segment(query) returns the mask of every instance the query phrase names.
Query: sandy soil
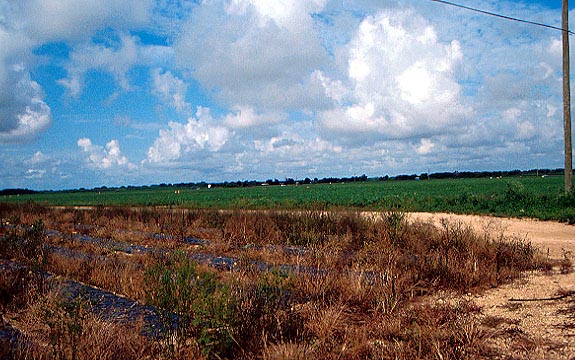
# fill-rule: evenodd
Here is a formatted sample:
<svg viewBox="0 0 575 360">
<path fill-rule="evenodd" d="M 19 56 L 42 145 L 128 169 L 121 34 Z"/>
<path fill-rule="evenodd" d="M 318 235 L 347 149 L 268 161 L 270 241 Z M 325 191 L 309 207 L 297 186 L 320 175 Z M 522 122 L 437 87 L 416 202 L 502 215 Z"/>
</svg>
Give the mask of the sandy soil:
<svg viewBox="0 0 575 360">
<path fill-rule="evenodd" d="M 482 330 L 486 335 L 486 343 L 492 350 L 493 354 L 488 358 L 499 359 L 575 359 L 575 274 L 572 267 L 570 273 L 564 274 L 558 268 L 548 273 L 535 272 L 525 274 L 524 278 L 513 283 L 493 289 L 477 295 L 467 295 L 463 299 L 459 296 L 450 297 L 446 295 L 441 301 L 451 301 L 472 300 L 482 309 L 480 317 L 482 324 Z M 514 219 L 483 216 L 444 214 L 414 213 L 409 215 L 412 220 L 431 221 L 437 223 L 443 218 L 468 224 L 478 231 L 488 231 L 492 233 L 501 233 L 508 236 L 516 236 L 528 240 L 552 258 L 563 259 L 566 254 L 571 261 L 575 252 L 575 226 L 558 223 L 526 219 Z"/>
<path fill-rule="evenodd" d="M 471 299 L 482 308 L 482 322 L 489 335 L 487 343 L 494 348 L 503 350 L 501 354 L 512 355 L 514 359 L 575 359 L 575 273 L 561 274 L 556 272 L 552 274 L 533 273 L 528 275 L 523 279 L 516 282 L 487 292 Z M 498 358 L 510 358 L 505 355 Z"/>
</svg>

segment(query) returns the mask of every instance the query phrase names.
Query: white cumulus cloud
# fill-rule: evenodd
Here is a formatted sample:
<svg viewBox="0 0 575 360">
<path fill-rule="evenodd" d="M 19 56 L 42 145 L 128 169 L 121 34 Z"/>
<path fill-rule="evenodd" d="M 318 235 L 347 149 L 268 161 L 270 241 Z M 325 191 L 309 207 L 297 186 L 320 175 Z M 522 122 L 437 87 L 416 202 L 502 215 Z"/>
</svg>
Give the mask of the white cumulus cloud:
<svg viewBox="0 0 575 360">
<path fill-rule="evenodd" d="M 44 94 L 39 84 L 30 77 L 30 70 L 27 65 L 31 58 L 30 49 L 34 44 L 27 35 L 19 31 L 17 24 L 17 19 L 12 18 L 12 9 L 16 4 L 0 2 L 0 9 L 5 10 L 5 18 L 0 23 L 0 144 L 25 142 L 33 139 L 51 124 L 51 110 L 44 100 Z"/>
<path fill-rule="evenodd" d="M 28 163 L 26 164 L 35 165 L 44 163 L 50 158 L 43 153 L 44 152 L 38 151 L 34 153 L 35 154 L 24 162 Z"/>
<path fill-rule="evenodd" d="M 216 120 L 212 117 L 208 108 L 198 107 L 195 117 L 190 117 L 187 123 L 169 122 L 169 129 L 164 129 L 160 130 L 159 136 L 148 150 L 147 155 L 147 160 L 152 163 L 158 163 L 174 161 L 178 159 L 184 154 L 199 150 L 216 151 L 220 150 L 226 143 L 232 134 L 226 127 L 217 124 Z"/>
<path fill-rule="evenodd" d="M 97 169 L 105 170 L 125 167 L 127 168 L 134 169 L 135 165 L 129 162 L 126 156 L 121 153 L 119 142 L 115 139 L 108 142 L 104 147 L 93 144 L 89 138 L 82 138 L 77 141 L 77 145 L 88 155 L 87 161 L 90 166 Z"/>
<path fill-rule="evenodd" d="M 352 134 L 369 134 L 373 141 L 388 139 L 406 139 L 417 136 L 425 136 L 447 132 L 470 111 L 462 102 L 461 88 L 453 72 L 463 57 L 460 44 L 456 39 L 446 42 L 439 41 L 434 27 L 420 15 L 411 10 L 383 11 L 363 19 L 347 48 L 348 55 L 347 92 L 342 89 L 342 83 L 321 75 L 325 92 L 334 102 L 335 107 L 320 114 L 320 126 L 323 131 L 348 137 L 350 141 L 365 141 L 365 136 L 358 137 Z M 347 98 L 342 95 L 348 93 Z"/>
<path fill-rule="evenodd" d="M 314 107 L 324 100 L 322 94 L 309 87 L 310 75 L 327 61 L 328 57 L 319 35 L 315 30 L 311 14 L 322 9 L 325 1 L 311 1 L 305 0 L 281 2 L 236 0 L 231 2 L 220 1 L 204 2 L 195 9 L 175 42 L 176 59 L 179 65 L 192 71 L 192 75 L 206 88 L 212 90 L 215 96 L 229 106 L 238 105 L 256 107 L 261 111 L 299 109 Z"/>
<path fill-rule="evenodd" d="M 22 64 L 15 64 L 9 67 L 5 67 L 0 73 L 0 144 L 5 143 L 16 143 L 31 140 L 48 127 L 51 123 L 51 109 L 44 101 L 44 95 L 42 90 L 38 83 L 32 80 L 29 73 Z M 0 48 L 3 42 L 0 39 Z"/>
<path fill-rule="evenodd" d="M 191 104 L 186 101 L 187 84 L 182 80 L 174 75 L 169 71 L 163 72 L 160 68 L 156 68 L 151 71 L 153 85 L 152 92 L 162 100 L 180 112 L 185 113 L 189 113 L 191 110 Z"/>
</svg>

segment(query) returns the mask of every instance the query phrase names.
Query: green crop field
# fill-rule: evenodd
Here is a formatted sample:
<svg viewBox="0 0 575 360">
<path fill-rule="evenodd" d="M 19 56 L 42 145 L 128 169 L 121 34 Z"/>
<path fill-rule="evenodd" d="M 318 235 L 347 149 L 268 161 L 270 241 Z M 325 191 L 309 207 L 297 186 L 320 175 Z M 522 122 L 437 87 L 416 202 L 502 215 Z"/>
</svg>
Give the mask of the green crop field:
<svg viewBox="0 0 575 360">
<path fill-rule="evenodd" d="M 244 209 L 342 209 L 422 211 L 489 214 L 501 216 L 532 217 L 573 222 L 575 218 L 575 194 L 564 195 L 562 176 L 537 177 L 533 176 L 498 178 L 389 181 L 369 181 L 365 182 L 279 186 L 262 186 L 227 188 L 219 187 L 206 188 L 170 187 L 125 188 L 81 191 L 44 192 L 39 194 L 2 196 L 0 202 L 34 202 L 47 205 L 76 206 L 179 206 L 193 208 Z"/>
</svg>

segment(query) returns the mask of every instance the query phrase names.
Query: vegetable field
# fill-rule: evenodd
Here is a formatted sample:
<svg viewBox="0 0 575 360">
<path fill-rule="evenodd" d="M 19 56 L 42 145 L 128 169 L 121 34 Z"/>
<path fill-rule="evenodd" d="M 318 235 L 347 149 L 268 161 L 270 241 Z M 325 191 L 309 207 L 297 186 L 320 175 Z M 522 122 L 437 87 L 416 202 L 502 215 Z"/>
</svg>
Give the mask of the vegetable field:
<svg viewBox="0 0 575 360">
<path fill-rule="evenodd" d="M 315 184 L 280 186 L 261 186 L 226 188 L 220 187 L 186 187 L 164 186 L 122 188 L 76 191 L 44 192 L 38 194 L 0 197 L 0 202 L 35 202 L 48 205 L 67 206 L 172 206 L 192 208 L 215 209 L 324 209 L 352 208 L 363 210 L 388 210 L 468 213 L 518 217 L 533 217 L 541 219 L 575 222 L 575 194 L 563 194 L 563 180 L 562 176 L 463 179 L 388 181 L 372 181 L 352 183 Z"/>
</svg>

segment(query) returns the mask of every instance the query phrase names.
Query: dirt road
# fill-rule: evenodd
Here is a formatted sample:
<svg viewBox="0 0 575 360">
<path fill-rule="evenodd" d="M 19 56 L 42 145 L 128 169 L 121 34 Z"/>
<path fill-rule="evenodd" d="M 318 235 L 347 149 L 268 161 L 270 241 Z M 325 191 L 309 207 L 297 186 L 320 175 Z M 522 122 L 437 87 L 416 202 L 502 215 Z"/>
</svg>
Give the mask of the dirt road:
<svg viewBox="0 0 575 360">
<path fill-rule="evenodd" d="M 515 359 L 519 360 L 544 359 L 571 360 L 575 358 L 575 272 L 562 273 L 556 269 L 549 273 L 535 272 L 526 273 L 522 279 L 478 294 L 463 296 L 464 299 L 471 300 L 481 308 L 481 330 L 485 336 L 485 344 L 495 350 L 490 359 Z M 489 216 L 461 215 L 441 213 L 410 213 L 409 218 L 414 221 L 429 221 L 439 224 L 441 219 L 445 218 L 449 220 L 466 224 L 479 232 L 487 231 L 491 234 L 503 234 L 507 236 L 516 236 L 530 241 L 537 247 L 552 258 L 563 259 L 565 251 L 570 259 L 575 259 L 575 226 L 562 223 L 529 219 L 498 218 Z M 445 301 L 462 301 L 460 296 Z"/>
<path fill-rule="evenodd" d="M 430 221 L 438 224 L 441 219 L 445 218 L 451 221 L 461 222 L 470 226 L 475 230 L 479 232 L 483 232 L 487 231 L 492 234 L 503 234 L 507 236 L 514 236 L 531 241 L 537 247 L 544 253 L 549 253 L 550 258 L 563 258 L 563 251 L 569 251 L 575 256 L 575 226 L 552 221 L 542 221 L 531 219 L 501 218 L 489 216 L 469 215 L 463 215 L 443 213 L 410 213 L 409 216 L 411 220 Z"/>
</svg>

